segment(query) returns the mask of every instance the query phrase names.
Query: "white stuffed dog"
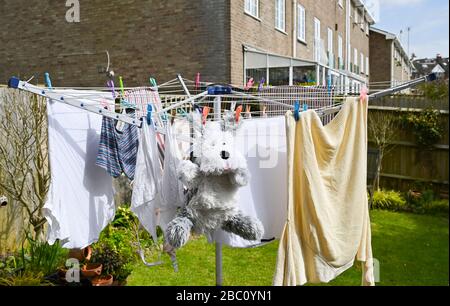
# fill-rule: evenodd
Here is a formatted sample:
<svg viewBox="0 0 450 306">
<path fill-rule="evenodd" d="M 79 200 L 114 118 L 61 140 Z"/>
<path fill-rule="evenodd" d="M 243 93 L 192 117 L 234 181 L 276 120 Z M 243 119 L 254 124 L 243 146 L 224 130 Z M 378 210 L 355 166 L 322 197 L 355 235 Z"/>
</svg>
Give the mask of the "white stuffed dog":
<svg viewBox="0 0 450 306">
<path fill-rule="evenodd" d="M 204 126 L 201 137 L 194 144 L 194 162 L 184 160 L 179 167 L 179 178 L 190 191 L 192 195 L 189 202 L 169 224 L 166 231 L 167 242 L 175 248 L 179 248 L 185 245 L 189 239 L 191 229 L 198 234 L 210 234 L 219 228 L 248 240 L 260 240 L 264 232 L 263 226 L 259 220 L 243 214 L 237 207 L 236 195 L 239 188 L 246 185 L 250 179 L 246 161 L 243 155 L 235 149 L 233 132 L 240 126 L 234 121 L 232 116 L 222 122 L 209 122 Z"/>
</svg>

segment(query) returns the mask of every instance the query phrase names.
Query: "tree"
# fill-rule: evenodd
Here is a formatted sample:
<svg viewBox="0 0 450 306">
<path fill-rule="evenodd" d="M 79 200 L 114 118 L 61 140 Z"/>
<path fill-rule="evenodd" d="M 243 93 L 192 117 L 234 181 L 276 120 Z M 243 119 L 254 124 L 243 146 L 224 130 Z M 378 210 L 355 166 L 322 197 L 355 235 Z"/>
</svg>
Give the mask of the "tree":
<svg viewBox="0 0 450 306">
<path fill-rule="evenodd" d="M 389 151 L 393 149 L 392 143 L 395 138 L 396 133 L 399 126 L 399 121 L 393 112 L 389 112 L 381 110 L 377 110 L 375 111 L 370 111 L 368 118 L 368 126 L 369 138 L 377 147 L 379 151 L 379 157 L 377 169 L 378 174 L 376 179 L 374 183 L 374 189 L 379 189 L 380 183 L 380 174 L 382 170 L 382 161 L 384 157 Z"/>
<path fill-rule="evenodd" d="M 11 199 L 23 207 L 29 222 L 33 228 L 35 239 L 41 239 L 46 221 L 42 211 L 49 187 L 50 179 L 47 145 L 47 125 L 46 104 L 44 99 L 34 95 L 14 90 L 2 90 L 0 94 L 0 170 L 2 174 L 0 178 L 0 187 L 7 195 Z"/>
</svg>

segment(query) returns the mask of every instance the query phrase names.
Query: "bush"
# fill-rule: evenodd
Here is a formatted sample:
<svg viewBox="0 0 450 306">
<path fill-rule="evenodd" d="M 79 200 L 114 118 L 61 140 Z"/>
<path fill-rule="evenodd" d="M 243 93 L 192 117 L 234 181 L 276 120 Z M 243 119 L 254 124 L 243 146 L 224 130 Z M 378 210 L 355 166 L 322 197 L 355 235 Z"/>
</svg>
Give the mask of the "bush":
<svg viewBox="0 0 450 306">
<path fill-rule="evenodd" d="M 432 190 L 425 190 L 424 192 L 417 194 L 411 191 L 409 192 L 407 197 L 408 201 L 408 205 L 414 213 L 423 214 L 439 214 L 448 216 L 449 212 L 449 200 L 441 200 L 437 198 Z"/>
<path fill-rule="evenodd" d="M 390 191 L 380 190 L 374 192 L 372 206 L 375 209 L 389 210 L 396 211 L 406 210 L 406 206 L 407 202 L 400 193 L 395 191 Z"/>
<path fill-rule="evenodd" d="M 133 232 L 123 227 L 115 227 L 110 225 L 101 233 L 99 241 L 93 245 L 93 253 L 92 262 L 103 264 L 103 270 L 104 274 L 109 274 L 113 275 L 114 279 L 123 282 L 132 273 L 132 264 L 137 260 L 138 256 L 135 250 L 135 246 Z"/>
<path fill-rule="evenodd" d="M 434 200 L 423 205 L 422 208 L 423 213 L 428 214 L 438 214 L 447 215 L 448 217 L 449 211 L 449 201 L 447 200 Z"/>
</svg>

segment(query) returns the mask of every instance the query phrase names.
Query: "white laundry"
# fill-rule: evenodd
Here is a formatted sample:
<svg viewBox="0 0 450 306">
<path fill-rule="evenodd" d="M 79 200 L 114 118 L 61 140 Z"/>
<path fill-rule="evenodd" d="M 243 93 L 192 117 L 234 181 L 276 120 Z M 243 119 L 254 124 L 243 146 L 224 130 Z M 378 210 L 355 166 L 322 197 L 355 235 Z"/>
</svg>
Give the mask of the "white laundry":
<svg viewBox="0 0 450 306">
<path fill-rule="evenodd" d="M 185 202 L 184 187 L 182 183 L 178 178 L 178 167 L 182 157 L 176 140 L 176 136 L 172 130 L 172 125 L 167 124 L 166 129 L 164 161 L 164 168 L 161 189 L 162 187 L 162 201 L 160 205 L 160 226 L 163 231 L 165 231 L 167 225 L 175 216 L 177 212 L 177 208 L 184 206 Z"/>
<path fill-rule="evenodd" d="M 112 185 L 112 178 L 101 168 L 95 165 L 99 142 L 102 120 L 101 116 L 58 102 L 47 102 L 48 118 L 49 155 L 50 159 L 51 181 L 46 203 L 43 209 L 44 215 L 48 222 L 48 240 L 52 245 L 58 238 L 65 248 L 83 248 L 97 241 L 100 233 L 109 222 L 114 218 L 115 213 L 114 198 L 114 191 Z"/>
<path fill-rule="evenodd" d="M 287 158 L 286 137 L 285 120 L 284 116 L 274 118 L 246 120 L 236 136 L 236 147 L 245 153 L 251 177 L 249 184 L 238 191 L 238 207 L 247 215 L 253 216 L 261 221 L 264 227 L 264 239 L 280 238 L 287 218 Z M 249 247 L 262 243 L 258 241 L 248 241 L 236 235 L 219 230 L 214 235 L 214 240 L 235 247 Z"/>
<path fill-rule="evenodd" d="M 133 189 L 131 209 L 136 215 L 144 227 L 152 236 L 155 241 L 157 240 L 157 227 L 159 226 L 164 231 L 167 225 L 176 215 L 177 207 L 184 205 L 184 197 L 182 184 L 178 182 L 177 172 L 176 168 L 179 160 L 179 155 L 176 144 L 174 141 L 170 126 L 166 128 L 167 132 L 165 141 L 164 160 L 164 172 L 161 166 L 158 149 L 157 138 L 157 134 L 153 126 L 143 124 L 141 131 L 137 160 L 135 178 L 133 185 Z"/>
</svg>

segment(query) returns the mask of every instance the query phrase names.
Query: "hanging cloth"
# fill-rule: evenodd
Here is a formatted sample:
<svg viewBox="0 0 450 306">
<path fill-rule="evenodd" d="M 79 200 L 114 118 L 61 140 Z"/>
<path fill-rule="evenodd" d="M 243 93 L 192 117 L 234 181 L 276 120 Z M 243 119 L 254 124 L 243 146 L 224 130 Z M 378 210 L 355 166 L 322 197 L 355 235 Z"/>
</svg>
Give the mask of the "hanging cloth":
<svg viewBox="0 0 450 306">
<path fill-rule="evenodd" d="M 138 144 L 138 129 L 135 125 L 125 124 L 121 132 L 116 129 L 116 120 L 111 119 L 103 116 L 99 148 L 96 164 L 107 171 L 112 177 L 117 178 L 123 173 L 131 180 L 133 180 L 135 174 Z"/>
<path fill-rule="evenodd" d="M 350 98 L 345 101 L 340 113 L 324 128 L 317 113 L 312 110 L 301 113 L 299 121 L 295 121 L 293 115 L 289 111 L 286 117 L 288 156 L 288 219 L 280 242 L 274 280 L 274 285 L 296 286 L 308 283 L 329 282 L 353 265 L 355 258 L 363 263 L 363 285 L 374 285 L 371 234 L 366 187 L 367 157 L 367 101 L 360 102 L 358 98 Z"/>
<path fill-rule="evenodd" d="M 83 248 L 97 241 L 101 231 L 111 222 L 115 215 L 114 194 L 111 176 L 95 165 L 99 143 L 101 123 L 101 117 L 96 114 L 87 112 L 60 102 L 53 102 L 47 101 L 48 123 L 49 153 L 51 176 L 50 186 L 43 212 L 48 222 L 48 241 L 52 245 L 58 238 L 64 248 Z"/>
</svg>

